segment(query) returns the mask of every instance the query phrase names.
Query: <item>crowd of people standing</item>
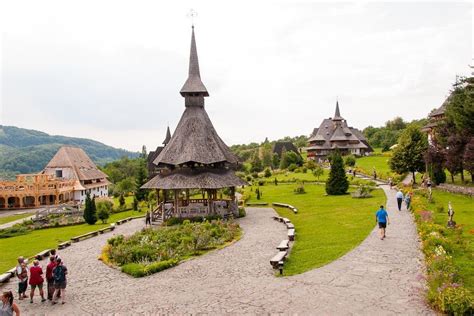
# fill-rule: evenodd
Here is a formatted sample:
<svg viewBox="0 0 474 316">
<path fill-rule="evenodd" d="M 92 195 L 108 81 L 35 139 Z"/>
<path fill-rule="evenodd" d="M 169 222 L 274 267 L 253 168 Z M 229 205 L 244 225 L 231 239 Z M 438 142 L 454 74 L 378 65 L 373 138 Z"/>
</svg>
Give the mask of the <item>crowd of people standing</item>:
<svg viewBox="0 0 474 316">
<path fill-rule="evenodd" d="M 44 271 L 40 264 L 41 256 L 38 256 L 33 260 L 32 265 L 28 266 L 27 262 L 21 255 L 18 259 L 18 264 L 16 267 L 15 274 L 18 280 L 18 300 L 23 300 L 28 298 L 27 294 L 28 286 L 30 286 L 29 298 L 31 304 L 33 304 L 36 290 L 37 288 L 43 304 L 48 299 L 53 305 L 57 303 L 60 297 L 61 303 L 65 303 L 67 279 L 68 270 L 66 266 L 55 250 L 50 250 L 49 261 Z M 0 316 L 20 316 L 20 311 L 18 306 L 14 301 L 14 296 L 11 290 L 3 293 L 2 298 L 2 305 L 0 311 Z M 46 280 L 46 297 L 45 295 L 44 286 Z"/>
</svg>

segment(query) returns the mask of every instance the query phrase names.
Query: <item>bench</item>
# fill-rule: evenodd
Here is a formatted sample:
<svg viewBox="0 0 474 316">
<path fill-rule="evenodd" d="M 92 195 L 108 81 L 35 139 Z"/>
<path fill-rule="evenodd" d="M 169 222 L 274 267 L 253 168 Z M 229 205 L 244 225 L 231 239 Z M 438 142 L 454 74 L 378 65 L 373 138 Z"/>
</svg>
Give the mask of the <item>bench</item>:
<svg viewBox="0 0 474 316">
<path fill-rule="evenodd" d="M 291 209 L 296 215 L 298 211 L 294 206 L 287 204 L 283 203 L 273 202 L 272 205 L 280 207 L 283 207 Z"/>
<path fill-rule="evenodd" d="M 113 231 L 115 229 L 115 225 L 111 224 L 109 227 L 105 227 L 105 228 L 99 230 L 99 234 L 102 234 L 108 231 Z"/>
<path fill-rule="evenodd" d="M 289 247 L 289 240 L 283 240 L 276 248 L 281 251 L 287 251 Z"/>
<path fill-rule="evenodd" d="M 7 272 L 8 273 L 4 273 L 0 275 L 0 283 L 4 283 L 8 281 L 13 275 L 11 273 Z"/>
<path fill-rule="evenodd" d="M 49 249 L 47 249 L 37 254 L 35 257 L 39 257 L 44 258 L 48 256 L 49 256 L 51 250 Z"/>
<path fill-rule="evenodd" d="M 290 222 L 291 223 L 287 223 L 286 225 L 288 230 L 289 229 L 295 229 L 295 228 L 294 224 Z"/>
<path fill-rule="evenodd" d="M 245 204 L 247 205 L 245 206 L 265 206 L 269 204 L 266 202 L 250 202 Z"/>
<path fill-rule="evenodd" d="M 288 237 L 290 241 L 294 241 L 295 235 L 295 229 L 289 229 L 288 232 Z"/>
<path fill-rule="evenodd" d="M 61 249 L 63 249 L 71 245 L 71 241 L 66 241 L 64 242 L 63 242 L 59 244 L 58 243 L 58 248 Z"/>
<path fill-rule="evenodd" d="M 274 269 L 278 269 L 280 264 L 282 264 L 283 261 L 287 255 L 287 251 L 279 251 L 270 261 L 270 263 Z"/>
<path fill-rule="evenodd" d="M 277 221 L 280 221 L 281 223 L 282 219 L 282 218 L 278 216 L 273 216 L 273 219 Z"/>
<path fill-rule="evenodd" d="M 291 221 L 287 218 L 282 218 L 283 222 L 286 224 L 291 223 Z"/>
<path fill-rule="evenodd" d="M 6 272 L 12 275 L 10 276 L 14 276 L 16 272 L 16 267 L 12 268 L 11 269 Z"/>
<path fill-rule="evenodd" d="M 95 236 L 96 236 L 100 233 L 98 231 L 94 231 L 94 232 L 87 233 L 82 235 L 71 238 L 71 241 L 75 242 L 79 242 L 82 239 L 86 239 Z"/>
</svg>

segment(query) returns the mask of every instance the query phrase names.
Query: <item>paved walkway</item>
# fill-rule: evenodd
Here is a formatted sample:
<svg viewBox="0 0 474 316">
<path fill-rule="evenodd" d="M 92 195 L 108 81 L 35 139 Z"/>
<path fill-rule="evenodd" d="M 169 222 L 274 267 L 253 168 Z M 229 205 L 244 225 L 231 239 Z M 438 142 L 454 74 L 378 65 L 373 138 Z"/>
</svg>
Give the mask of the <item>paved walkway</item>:
<svg viewBox="0 0 474 316">
<path fill-rule="evenodd" d="M 275 277 L 268 260 L 276 253 L 275 247 L 286 235 L 286 228 L 270 218 L 275 212 L 270 208 L 247 208 L 247 216 L 239 220 L 244 232 L 243 238 L 231 246 L 183 263 L 176 267 L 145 278 L 135 279 L 108 267 L 97 260 L 101 248 L 109 237 L 116 233 L 125 234 L 132 233 L 142 227 L 144 221 L 136 220 L 117 227 L 115 232 L 102 235 L 73 245 L 60 253 L 65 260 L 70 272 L 66 304 L 53 306 L 36 300 L 33 305 L 23 300 L 19 305 L 25 315 L 38 314 L 61 315 L 110 314 L 128 315 L 133 314 L 187 314 L 192 313 L 227 314 L 266 314 L 270 313 L 299 314 L 375 314 L 379 315 L 402 314 L 406 315 L 433 314 L 423 303 L 422 257 L 418 247 L 416 231 L 410 214 L 405 209 L 401 212 L 395 211 L 394 191 L 382 186 L 388 196 L 388 209 L 391 220 L 385 241 L 378 240 L 376 228 L 361 245 L 341 258 L 323 267 L 292 277 Z M 17 285 L 11 282 L 1 289 L 13 288 Z"/>
<path fill-rule="evenodd" d="M 0 229 L 3 229 L 8 228 L 16 224 L 22 223 L 23 221 L 28 220 L 34 217 L 36 215 L 32 214 L 31 216 L 23 218 L 9 222 L 0 225 Z"/>
</svg>

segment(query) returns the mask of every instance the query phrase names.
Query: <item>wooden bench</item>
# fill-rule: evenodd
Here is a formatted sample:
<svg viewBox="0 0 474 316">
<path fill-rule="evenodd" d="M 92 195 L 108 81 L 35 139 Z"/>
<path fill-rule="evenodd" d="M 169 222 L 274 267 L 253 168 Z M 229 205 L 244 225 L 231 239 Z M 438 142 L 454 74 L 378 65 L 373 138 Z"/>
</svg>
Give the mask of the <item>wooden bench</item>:
<svg viewBox="0 0 474 316">
<path fill-rule="evenodd" d="M 283 222 L 286 224 L 291 223 L 291 221 L 287 218 L 282 218 Z"/>
<path fill-rule="evenodd" d="M 270 263 L 274 269 L 278 269 L 279 268 L 279 264 L 281 264 L 283 260 L 284 260 L 287 255 L 287 251 L 279 251 L 270 261 Z"/>
<path fill-rule="evenodd" d="M 295 214 L 299 213 L 298 212 L 297 208 L 290 206 L 290 208 L 294 213 Z"/>
<path fill-rule="evenodd" d="M 4 283 L 8 281 L 13 275 L 11 273 L 7 272 L 8 273 L 4 273 L 0 275 L 0 283 Z"/>
<path fill-rule="evenodd" d="M 49 249 L 47 249 L 37 254 L 35 257 L 39 257 L 44 258 L 48 256 L 49 256 L 51 250 Z"/>
<path fill-rule="evenodd" d="M 105 227 L 105 228 L 99 230 L 99 234 L 102 234 L 108 231 L 113 231 L 115 229 L 115 225 L 111 224 L 109 227 Z"/>
<path fill-rule="evenodd" d="M 281 223 L 282 219 L 280 216 L 273 216 L 273 219 L 277 221 L 280 221 Z"/>
<path fill-rule="evenodd" d="M 10 276 L 14 276 L 16 272 L 16 267 L 12 268 L 11 269 L 6 272 L 12 275 Z"/>
<path fill-rule="evenodd" d="M 99 231 L 95 231 L 93 232 L 87 233 L 82 235 L 71 238 L 71 241 L 75 242 L 79 242 L 82 239 L 86 239 L 91 237 L 96 236 L 99 234 Z"/>
<path fill-rule="evenodd" d="M 283 207 L 291 209 L 296 215 L 298 211 L 294 206 L 287 204 L 283 203 L 273 202 L 272 205 L 280 207 Z"/>
<path fill-rule="evenodd" d="M 294 241 L 295 235 L 295 229 L 289 229 L 288 232 L 288 237 L 290 241 Z"/>
<path fill-rule="evenodd" d="M 71 241 L 70 240 L 68 241 L 63 242 L 59 244 L 58 243 L 58 248 L 61 249 L 63 249 L 71 245 Z"/>
<path fill-rule="evenodd" d="M 289 240 L 283 240 L 276 248 L 281 251 L 287 251 L 289 247 Z"/>
<path fill-rule="evenodd" d="M 288 230 L 289 229 L 295 229 L 294 224 L 290 222 L 291 223 L 287 223 L 286 225 Z"/>
<path fill-rule="evenodd" d="M 269 204 L 266 202 L 250 202 L 245 204 L 247 205 L 245 206 L 265 206 Z"/>
</svg>

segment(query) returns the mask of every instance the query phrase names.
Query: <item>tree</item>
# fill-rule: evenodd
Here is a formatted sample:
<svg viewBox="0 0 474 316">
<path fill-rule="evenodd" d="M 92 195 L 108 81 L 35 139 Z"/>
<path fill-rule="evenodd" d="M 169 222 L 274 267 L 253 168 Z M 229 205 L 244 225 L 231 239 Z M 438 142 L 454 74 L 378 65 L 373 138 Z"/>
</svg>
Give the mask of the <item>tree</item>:
<svg viewBox="0 0 474 316">
<path fill-rule="evenodd" d="M 317 168 L 317 163 L 313 160 L 307 160 L 305 164 L 306 168 L 312 171 Z"/>
<path fill-rule="evenodd" d="M 272 166 L 274 169 L 278 169 L 280 165 L 280 158 L 278 154 L 276 153 L 274 153 L 272 157 Z"/>
<path fill-rule="evenodd" d="M 317 165 L 315 169 L 313 170 L 313 174 L 319 181 L 320 175 L 321 177 L 324 173 L 324 169 L 319 165 Z"/>
<path fill-rule="evenodd" d="M 96 209 L 95 202 L 95 196 L 92 200 L 89 193 L 86 194 L 84 213 L 83 212 L 83 216 L 85 221 L 90 225 L 92 225 L 96 223 L 97 219 Z"/>
<path fill-rule="evenodd" d="M 406 124 L 401 117 L 397 117 L 392 120 L 386 122 L 386 128 L 390 129 L 391 130 L 401 130 L 406 128 Z"/>
<path fill-rule="evenodd" d="M 471 137 L 469 142 L 466 144 L 464 153 L 463 158 L 463 165 L 466 170 L 471 174 L 471 180 L 474 184 L 474 136 L 472 137 Z"/>
<path fill-rule="evenodd" d="M 413 125 L 411 125 L 403 131 L 398 140 L 398 146 L 394 149 L 392 158 L 390 160 L 390 166 L 392 170 L 400 174 L 411 172 L 413 175 L 413 180 L 415 184 L 415 172 L 421 172 L 425 171 L 425 163 L 423 155 L 428 146 L 426 135 L 422 133 L 418 127 Z"/>
<path fill-rule="evenodd" d="M 145 199 L 147 193 L 146 189 L 141 188 L 147 181 L 148 175 L 147 177 L 147 172 L 145 164 L 145 161 L 142 159 L 141 163 L 136 176 L 135 185 L 135 195 L 137 199 L 141 201 Z"/>
<path fill-rule="evenodd" d="M 349 155 L 345 157 L 345 161 L 344 161 L 346 166 L 354 167 L 356 163 L 356 159 L 355 159 L 354 155 Z"/>
<path fill-rule="evenodd" d="M 454 88 L 448 101 L 449 101 L 446 108 L 446 115 L 447 119 L 453 122 L 458 131 L 462 131 L 464 135 L 474 136 L 474 85 L 472 85 L 473 78 L 464 78 L 454 84 Z M 471 84 L 466 86 L 462 84 L 469 81 Z"/>
<path fill-rule="evenodd" d="M 444 171 L 445 156 L 443 151 L 439 150 L 438 146 L 434 143 L 428 147 L 427 151 L 425 152 L 424 157 L 428 170 L 430 177 L 436 185 L 446 182 L 446 175 Z"/>
<path fill-rule="evenodd" d="M 266 178 L 271 177 L 272 174 L 270 169 L 269 168 L 265 168 L 264 173 L 264 175 Z"/>
<path fill-rule="evenodd" d="M 282 151 L 280 159 L 279 169 L 283 169 L 281 170 L 288 168 L 289 165 L 287 153 L 285 148 L 283 148 Z"/>
<path fill-rule="evenodd" d="M 103 222 L 101 223 L 106 223 L 109 217 L 113 207 L 113 203 L 111 201 L 107 200 L 101 200 L 97 202 L 96 201 L 97 213 L 97 217 Z"/>
<path fill-rule="evenodd" d="M 134 211 L 138 211 L 139 202 L 137 197 L 135 196 L 134 195 L 132 207 Z"/>
<path fill-rule="evenodd" d="M 344 163 L 342 157 L 337 149 L 330 157 L 331 167 L 328 179 L 326 183 L 326 191 L 328 195 L 341 195 L 346 194 L 349 187 L 349 183 L 344 169 Z"/>
<path fill-rule="evenodd" d="M 253 158 L 251 162 L 251 172 L 260 172 L 264 169 L 263 168 L 262 162 L 259 156 L 258 149 L 256 153 L 255 153 Z"/>
<path fill-rule="evenodd" d="M 463 157 L 466 141 L 464 137 L 459 133 L 453 132 L 447 139 L 447 145 L 445 150 L 446 160 L 446 167 L 450 173 L 452 182 L 454 183 L 454 175 L 460 173 L 462 181 L 464 181 L 463 170 L 464 170 L 463 163 Z"/>
<path fill-rule="evenodd" d="M 145 145 L 142 146 L 141 158 L 145 160 L 147 159 L 147 150 Z"/>
<path fill-rule="evenodd" d="M 124 207 L 125 205 L 125 199 L 123 194 L 122 193 L 119 197 L 119 203 L 120 207 Z"/>
</svg>

